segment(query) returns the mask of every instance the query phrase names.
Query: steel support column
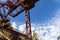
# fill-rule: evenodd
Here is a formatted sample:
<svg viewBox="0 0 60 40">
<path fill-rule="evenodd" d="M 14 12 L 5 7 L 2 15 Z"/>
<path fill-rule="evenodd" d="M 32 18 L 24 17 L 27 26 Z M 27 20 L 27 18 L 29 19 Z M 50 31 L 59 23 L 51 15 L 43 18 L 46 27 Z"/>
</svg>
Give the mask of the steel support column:
<svg viewBox="0 0 60 40">
<path fill-rule="evenodd" d="M 31 25 L 30 18 L 30 14 L 29 10 L 26 10 L 26 34 L 30 39 L 31 40 L 32 40 L 32 36 Z"/>
</svg>

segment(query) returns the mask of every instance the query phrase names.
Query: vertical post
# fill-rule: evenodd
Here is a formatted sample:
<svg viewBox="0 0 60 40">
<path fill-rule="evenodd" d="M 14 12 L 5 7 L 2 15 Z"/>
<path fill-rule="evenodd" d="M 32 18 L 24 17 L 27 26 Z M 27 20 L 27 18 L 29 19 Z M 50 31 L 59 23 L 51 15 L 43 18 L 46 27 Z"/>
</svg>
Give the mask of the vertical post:
<svg viewBox="0 0 60 40">
<path fill-rule="evenodd" d="M 29 10 L 26 10 L 26 34 L 30 39 L 31 40 L 32 40 L 32 34 L 31 27 L 30 16 Z"/>
<path fill-rule="evenodd" d="M 13 38 L 10 40 L 20 40 L 18 39 L 19 37 L 19 36 L 16 32 L 14 35 L 13 33 Z"/>
</svg>

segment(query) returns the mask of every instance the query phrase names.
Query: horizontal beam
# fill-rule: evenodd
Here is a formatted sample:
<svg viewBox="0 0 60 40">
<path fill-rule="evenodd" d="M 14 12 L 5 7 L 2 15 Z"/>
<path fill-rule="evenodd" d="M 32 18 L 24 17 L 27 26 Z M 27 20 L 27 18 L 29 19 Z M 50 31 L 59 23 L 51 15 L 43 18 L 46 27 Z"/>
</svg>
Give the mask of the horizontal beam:
<svg viewBox="0 0 60 40">
<path fill-rule="evenodd" d="M 22 13 L 24 10 L 24 8 L 21 8 L 21 10 L 15 14 L 13 16 L 11 12 L 10 16 L 15 17 Z"/>
<path fill-rule="evenodd" d="M 5 28 L 7 29 L 2 29 L 8 32 L 12 33 L 12 35 L 15 34 L 17 35 L 18 33 L 18 35 L 23 37 L 26 38 L 30 39 L 27 35 L 23 34 L 13 30 L 14 29 Z"/>
<path fill-rule="evenodd" d="M 4 36 L 7 40 L 10 40 L 10 38 L 9 38 L 1 32 L 0 33 L 3 37 Z"/>
</svg>

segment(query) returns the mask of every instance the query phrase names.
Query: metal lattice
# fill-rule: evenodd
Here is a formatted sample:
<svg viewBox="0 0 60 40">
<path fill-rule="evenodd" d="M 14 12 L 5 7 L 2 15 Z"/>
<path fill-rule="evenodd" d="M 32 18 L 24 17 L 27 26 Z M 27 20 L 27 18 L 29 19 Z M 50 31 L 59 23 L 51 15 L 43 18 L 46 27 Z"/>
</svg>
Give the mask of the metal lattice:
<svg viewBox="0 0 60 40">
<path fill-rule="evenodd" d="M 2 3 L 1 1 L 0 6 L 0 34 L 4 36 L 3 37 L 2 40 L 5 36 L 6 39 L 3 40 L 22 40 L 22 38 L 25 40 L 32 40 L 32 36 L 31 27 L 30 17 L 30 13 L 29 10 L 33 8 L 35 5 L 35 3 L 39 0 L 7 0 L 7 2 Z M 9 15 L 13 17 L 13 18 L 17 16 L 23 12 L 24 11 L 26 11 L 26 33 L 24 34 L 14 31 L 10 25 L 10 23 L 8 17 Z M 17 6 L 18 7 L 21 6 L 19 12 L 18 10 L 16 14 L 11 13 L 15 10 L 16 10 Z M 8 11 L 6 13 L 6 8 Z"/>
</svg>

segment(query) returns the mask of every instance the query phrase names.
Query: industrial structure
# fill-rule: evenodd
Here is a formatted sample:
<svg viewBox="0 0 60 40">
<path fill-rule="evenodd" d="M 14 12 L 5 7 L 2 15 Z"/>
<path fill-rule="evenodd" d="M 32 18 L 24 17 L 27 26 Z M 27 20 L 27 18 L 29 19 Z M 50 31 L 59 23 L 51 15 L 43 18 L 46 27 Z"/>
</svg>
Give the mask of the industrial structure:
<svg viewBox="0 0 60 40">
<path fill-rule="evenodd" d="M 11 0 L 7 0 L 7 2 L 4 3 L 0 3 L 0 40 L 32 40 L 32 31 L 31 31 L 30 12 L 29 11 L 30 11 L 30 9 L 32 9 L 33 7 L 35 7 L 35 3 L 40 0 L 16 0 L 16 1 L 14 0 L 11 1 Z M 19 14 L 21 14 L 23 11 L 26 11 L 26 15 L 25 16 L 26 16 L 26 33 L 25 34 L 23 34 L 14 30 L 13 29 L 11 26 L 10 22 L 9 22 L 10 20 L 8 18 L 9 15 L 12 16 L 13 18 L 19 15 Z M 15 14 L 12 13 L 18 7 L 20 6 L 20 10 L 19 11 L 17 11 L 17 13 Z M 6 13 L 5 7 L 9 11 Z M 1 11 L 1 9 L 3 9 L 3 12 Z M 13 1 L 13 2 L 12 1 Z M 15 1 L 15 2 L 14 1 Z"/>
</svg>

